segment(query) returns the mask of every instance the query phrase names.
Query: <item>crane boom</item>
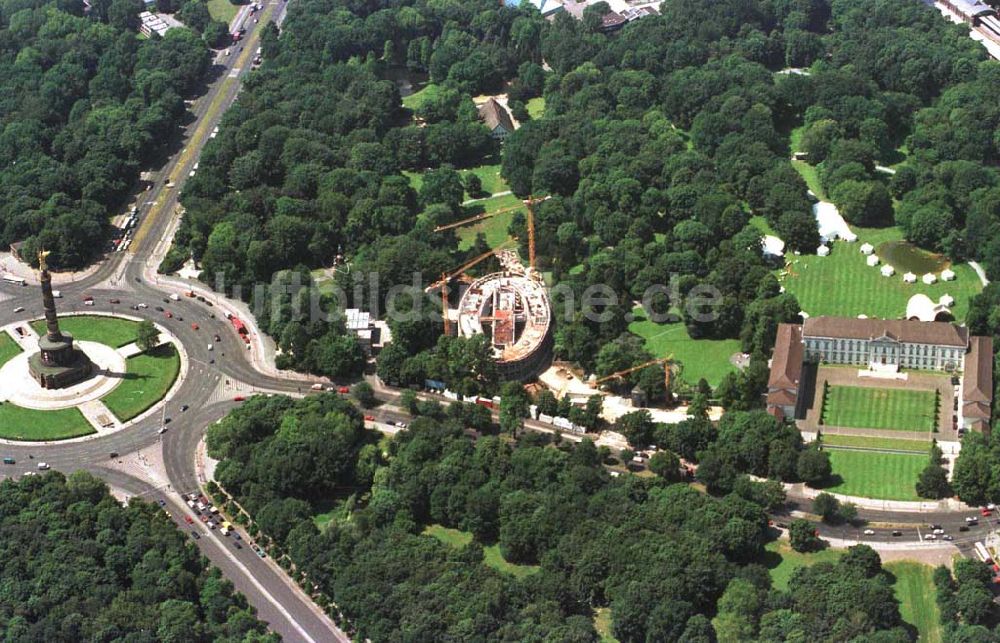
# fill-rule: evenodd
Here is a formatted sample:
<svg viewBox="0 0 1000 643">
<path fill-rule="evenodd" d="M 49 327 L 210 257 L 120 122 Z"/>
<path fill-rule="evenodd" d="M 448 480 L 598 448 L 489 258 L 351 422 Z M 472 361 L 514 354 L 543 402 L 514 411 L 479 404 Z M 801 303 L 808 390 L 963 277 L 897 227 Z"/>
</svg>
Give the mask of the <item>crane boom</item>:
<svg viewBox="0 0 1000 643">
<path fill-rule="evenodd" d="M 671 367 L 674 363 L 673 356 L 669 357 L 653 360 L 622 370 L 592 381 L 591 385 L 595 387 L 602 383 L 612 379 L 619 378 L 650 366 L 663 364 L 664 368 L 664 381 L 666 389 L 669 390 L 671 378 Z"/>
<path fill-rule="evenodd" d="M 460 227 L 502 214 L 520 209 L 525 206 L 519 205 L 499 209 L 492 212 L 485 212 L 454 222 L 437 226 L 432 230 L 435 232 L 440 232 Z"/>
</svg>

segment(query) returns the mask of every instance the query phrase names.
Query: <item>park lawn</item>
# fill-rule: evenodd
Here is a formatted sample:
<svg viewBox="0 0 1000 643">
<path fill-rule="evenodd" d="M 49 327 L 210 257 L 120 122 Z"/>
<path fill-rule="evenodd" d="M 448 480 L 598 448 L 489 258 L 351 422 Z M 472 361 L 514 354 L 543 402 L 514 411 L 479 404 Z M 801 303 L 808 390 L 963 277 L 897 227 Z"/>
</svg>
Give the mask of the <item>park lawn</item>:
<svg viewBox="0 0 1000 643">
<path fill-rule="evenodd" d="M 937 422 L 934 406 L 936 394 L 932 391 L 904 389 L 873 388 L 845 386 L 831 386 L 826 393 L 822 417 L 825 425 L 839 427 L 885 429 L 930 432 Z"/>
<path fill-rule="evenodd" d="M 540 567 L 533 565 L 522 565 L 511 563 L 505 560 L 500 552 L 498 543 L 483 548 L 485 564 L 503 573 L 509 574 L 519 579 L 523 578 L 538 571 Z M 422 534 L 434 537 L 441 542 L 456 548 L 461 548 L 472 542 L 472 534 L 460 530 L 449 528 L 437 524 L 427 526 Z"/>
<path fill-rule="evenodd" d="M 507 231 L 515 213 L 519 211 L 526 211 L 521 200 L 513 195 L 506 195 L 497 197 L 477 201 L 464 207 L 462 216 L 467 218 L 483 213 L 496 212 L 501 210 L 505 211 L 478 222 L 459 228 L 455 230 L 459 240 L 459 250 L 466 250 L 474 244 L 476 235 L 481 231 L 486 237 L 487 244 L 492 248 L 497 247 L 510 239 Z"/>
<path fill-rule="evenodd" d="M 423 172 L 420 172 L 405 170 L 401 173 L 408 178 L 411 186 L 418 194 L 422 186 L 423 176 Z"/>
<path fill-rule="evenodd" d="M 774 236 L 778 236 L 773 229 L 765 217 L 758 215 L 756 215 L 750 218 L 749 223 L 760 231 L 761 234 Z"/>
<path fill-rule="evenodd" d="M 501 167 L 499 163 L 488 163 L 469 168 L 457 170 L 463 179 L 469 174 L 474 174 L 478 176 L 481 182 L 483 190 L 487 195 L 473 195 L 466 193 L 464 198 L 468 200 L 476 199 L 483 202 L 494 194 L 509 191 L 509 186 L 500 174 Z M 402 174 L 408 178 L 411 187 L 418 193 L 422 185 L 424 171 L 403 170 Z"/>
<path fill-rule="evenodd" d="M 93 315 L 59 317 L 60 330 L 72 334 L 75 340 L 96 342 L 116 348 L 136 342 L 138 322 L 125 319 Z M 44 320 L 37 320 L 31 323 L 32 328 L 40 335 L 44 335 L 46 331 L 46 325 Z"/>
<path fill-rule="evenodd" d="M 827 200 L 826 195 L 819 178 L 817 168 L 804 161 L 796 160 L 792 160 L 791 164 L 799 173 L 805 181 L 809 190 L 819 199 L 825 201 Z"/>
<path fill-rule="evenodd" d="M 62 440 L 92 434 L 95 430 L 78 409 L 73 408 L 45 411 L 25 408 L 8 403 L 0 403 L 0 438 L 29 441 L 49 441 Z"/>
<path fill-rule="evenodd" d="M 936 592 L 933 582 L 933 567 L 916 562 L 908 561 L 887 562 L 884 566 L 896 579 L 893 586 L 896 597 L 900 602 L 900 610 L 903 620 L 917 629 L 920 643 L 941 643 L 942 637 L 940 614 L 936 601 Z"/>
<path fill-rule="evenodd" d="M 509 190 L 509 186 L 500 174 L 500 166 L 497 162 L 493 164 L 485 164 L 467 169 L 458 170 L 463 179 L 469 174 L 476 174 L 480 179 L 482 185 L 483 191 L 491 195 Z M 470 199 L 475 198 L 480 195 L 471 195 L 467 194 L 465 197 Z"/>
<path fill-rule="evenodd" d="M 834 480 L 831 485 L 824 488 L 825 491 L 847 495 L 888 500 L 915 501 L 920 500 L 915 491 L 915 485 L 920 472 L 928 463 L 928 456 L 924 454 L 899 454 L 868 451 L 851 451 L 827 447 L 826 451 L 830 456 Z"/>
<path fill-rule="evenodd" d="M 20 346 L 6 333 L 0 333 L 0 366 L 21 353 Z"/>
<path fill-rule="evenodd" d="M 440 87 L 432 83 L 429 83 L 418 91 L 406 97 L 402 98 L 402 105 L 408 109 L 414 110 L 419 108 L 426 99 L 433 98 L 440 91 Z"/>
<path fill-rule="evenodd" d="M 545 110 L 545 97 L 537 97 L 535 98 L 529 99 L 525 105 L 531 119 L 536 120 L 543 117 Z"/>
<path fill-rule="evenodd" d="M 834 563 L 843 555 L 845 550 L 829 548 L 810 553 L 800 553 L 793 550 L 788 542 L 783 540 L 776 540 L 767 544 L 763 563 L 768 569 L 774 587 L 781 590 L 787 590 L 792 575 L 798 568 L 812 565 L 821 562 L 829 562 Z"/>
<path fill-rule="evenodd" d="M 832 245 L 830 256 L 824 257 L 813 255 L 789 256 L 791 271 L 787 273 L 783 270 L 778 271 L 779 281 L 785 289 L 796 297 L 802 309 L 813 317 L 825 315 L 853 317 L 863 314 L 873 318 L 888 319 L 900 318 L 905 314 L 907 301 L 916 293 L 922 293 L 937 302 L 943 294 L 950 294 L 956 302 L 951 308 L 956 320 L 964 320 L 967 313 L 970 299 L 982 290 L 981 282 L 973 269 L 964 263 L 951 266 L 956 275 L 956 280 L 927 285 L 919 281 L 913 284 L 904 283 L 900 272 L 890 277 L 881 277 L 880 266 L 869 267 L 859 249 L 861 244 L 867 242 L 877 247 L 884 242 L 904 239 L 902 233 L 897 227 L 877 229 L 852 227 L 860 239 L 855 243 L 836 242 Z"/>
<path fill-rule="evenodd" d="M 144 412 L 165 396 L 176 379 L 179 372 L 180 362 L 178 351 L 172 344 L 164 344 L 149 352 L 130 357 L 126 362 L 127 373 L 123 381 L 101 400 L 120 421 L 125 422 Z"/>
<path fill-rule="evenodd" d="M 835 435 L 823 433 L 822 438 L 822 444 L 832 446 L 838 446 L 879 450 L 906 451 L 924 454 L 928 454 L 931 445 L 929 441 L 912 440 L 846 435 Z"/>
<path fill-rule="evenodd" d="M 619 643 L 618 639 L 615 638 L 612 633 L 612 615 L 610 607 L 602 607 L 595 610 L 594 621 L 594 626 L 599 638 L 600 643 Z"/>
<path fill-rule="evenodd" d="M 476 236 L 481 232 L 485 235 L 487 245 L 491 248 L 496 248 L 511 238 L 507 232 L 515 212 L 505 212 L 468 226 L 458 229 L 459 244 L 457 248 L 461 251 L 466 250 L 474 245 Z"/>
<path fill-rule="evenodd" d="M 681 376 L 683 380 L 694 385 L 702 378 L 706 379 L 711 386 L 716 387 L 726 374 L 738 370 L 728 361 L 732 355 L 741 351 L 741 343 L 737 340 L 691 339 L 685 326 L 682 322 L 668 323 L 657 323 L 647 319 L 641 307 L 633 308 L 634 320 L 628 326 L 629 331 L 645 339 L 645 348 L 657 358 L 672 356 L 683 365 Z"/>
<path fill-rule="evenodd" d="M 238 7 L 227 0 L 207 0 L 207 9 L 212 19 L 223 22 L 229 25 L 238 12 Z"/>
</svg>

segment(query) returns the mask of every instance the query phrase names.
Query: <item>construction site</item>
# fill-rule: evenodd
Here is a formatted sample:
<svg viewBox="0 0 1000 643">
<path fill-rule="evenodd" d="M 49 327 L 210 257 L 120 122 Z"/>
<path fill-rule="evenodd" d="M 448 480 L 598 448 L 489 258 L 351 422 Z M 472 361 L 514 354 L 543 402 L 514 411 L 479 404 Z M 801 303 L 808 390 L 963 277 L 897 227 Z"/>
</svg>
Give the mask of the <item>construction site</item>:
<svg viewBox="0 0 1000 643">
<path fill-rule="evenodd" d="M 523 266 L 515 250 L 500 250 L 495 253 L 501 267 L 500 271 L 488 274 L 473 281 L 461 296 L 457 312 L 458 336 L 467 337 L 484 334 L 490 338 L 501 376 L 506 379 L 526 379 L 536 375 L 545 368 L 550 357 L 550 345 L 551 307 L 545 285 L 538 273 Z"/>
<path fill-rule="evenodd" d="M 517 251 L 501 246 L 480 255 L 448 274 L 443 274 L 440 280 L 427 289 L 440 289 L 445 335 L 451 335 L 453 325 L 459 337 L 484 335 L 490 338 L 500 375 L 505 379 L 527 380 L 535 377 L 548 366 L 551 356 L 551 331 L 552 309 L 544 280 L 535 267 L 533 207 L 539 200 L 529 199 L 524 202 L 527 209 L 529 260 L 527 267 L 523 264 Z M 496 257 L 501 270 L 473 279 L 464 273 L 490 257 Z M 448 300 L 448 283 L 456 278 L 468 284 L 461 295 L 457 309 L 451 309 Z M 438 227 L 435 231 L 449 230 L 498 213 L 485 214 Z"/>
</svg>

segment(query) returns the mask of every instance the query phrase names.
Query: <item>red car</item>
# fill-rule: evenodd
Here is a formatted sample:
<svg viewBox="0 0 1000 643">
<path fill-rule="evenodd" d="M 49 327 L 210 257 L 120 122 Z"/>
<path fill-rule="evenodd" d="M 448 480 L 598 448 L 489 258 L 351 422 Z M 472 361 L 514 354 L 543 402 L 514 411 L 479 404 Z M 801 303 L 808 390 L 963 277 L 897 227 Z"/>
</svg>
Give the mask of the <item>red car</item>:
<svg viewBox="0 0 1000 643">
<path fill-rule="evenodd" d="M 196 331 L 199 330 L 199 327 L 197 323 L 192 323 L 191 326 L 192 329 Z"/>
<path fill-rule="evenodd" d="M 210 518 L 206 515 L 202 515 L 201 514 L 200 519 L 203 523 L 207 523 L 209 519 Z"/>
<path fill-rule="evenodd" d="M 243 396 L 236 396 L 232 399 L 236 402 L 241 402 L 245 401 L 246 398 Z"/>
<path fill-rule="evenodd" d="M 349 394 L 350 390 L 349 387 L 345 386 L 342 386 L 338 387 L 337 392 L 341 394 Z"/>
<path fill-rule="evenodd" d="M 980 511 L 982 516 L 990 516 L 991 514 L 991 510 L 985 507 L 982 507 Z"/>
<path fill-rule="evenodd" d="M 371 415 L 365 415 L 364 418 L 365 421 L 373 422 L 375 421 L 375 417 Z"/>
<path fill-rule="evenodd" d="M 171 312 L 166 310 L 165 315 L 168 318 L 173 318 L 173 316 Z"/>
<path fill-rule="evenodd" d="M 190 516 L 185 516 L 185 522 L 188 524 L 193 524 L 194 521 L 193 520 Z"/>
</svg>

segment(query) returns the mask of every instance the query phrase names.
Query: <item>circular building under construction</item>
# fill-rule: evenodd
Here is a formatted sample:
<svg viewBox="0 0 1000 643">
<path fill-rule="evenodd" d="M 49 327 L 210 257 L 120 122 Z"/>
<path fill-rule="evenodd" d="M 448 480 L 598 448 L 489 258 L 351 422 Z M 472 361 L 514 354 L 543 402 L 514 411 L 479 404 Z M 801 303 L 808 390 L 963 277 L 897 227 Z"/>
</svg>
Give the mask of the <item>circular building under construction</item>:
<svg viewBox="0 0 1000 643">
<path fill-rule="evenodd" d="M 501 271 L 489 274 L 474 280 L 463 294 L 459 303 L 457 324 L 459 336 L 468 337 L 484 334 L 490 337 L 500 374 L 505 379 L 529 379 L 545 369 L 550 358 L 551 304 L 544 284 L 537 272 L 525 269 L 515 251 L 498 251 L 496 255 L 501 265 Z"/>
</svg>

